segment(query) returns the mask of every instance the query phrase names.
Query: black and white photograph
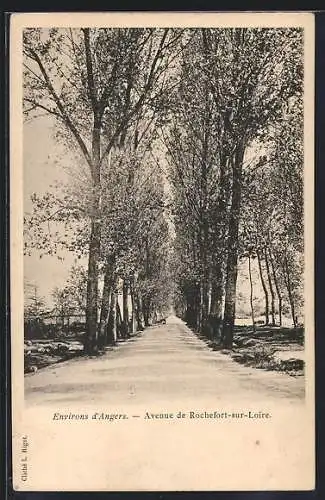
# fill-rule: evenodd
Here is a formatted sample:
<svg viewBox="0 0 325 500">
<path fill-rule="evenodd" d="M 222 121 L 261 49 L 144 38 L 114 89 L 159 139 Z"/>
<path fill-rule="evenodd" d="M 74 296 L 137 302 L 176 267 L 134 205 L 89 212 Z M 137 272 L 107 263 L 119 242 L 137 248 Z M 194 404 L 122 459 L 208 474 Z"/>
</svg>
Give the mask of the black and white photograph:
<svg viewBox="0 0 325 500">
<path fill-rule="evenodd" d="M 17 15 L 11 50 L 12 70 L 11 170 L 12 250 L 12 290 L 14 483 L 17 490 L 200 490 L 313 489 L 314 483 L 313 344 L 314 340 L 313 293 L 313 14 L 206 14 L 133 13 L 93 15 L 53 15 Z"/>
</svg>

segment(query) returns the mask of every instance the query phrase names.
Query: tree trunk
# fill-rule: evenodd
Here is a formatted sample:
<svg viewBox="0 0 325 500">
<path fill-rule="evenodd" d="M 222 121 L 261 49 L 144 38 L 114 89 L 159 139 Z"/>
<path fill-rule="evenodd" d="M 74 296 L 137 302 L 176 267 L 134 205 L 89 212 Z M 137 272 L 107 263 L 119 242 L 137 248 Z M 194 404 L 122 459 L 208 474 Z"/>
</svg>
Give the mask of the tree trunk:
<svg viewBox="0 0 325 500">
<path fill-rule="evenodd" d="M 212 287 L 211 290 L 211 298 L 210 317 L 210 321 L 212 332 L 212 338 L 215 339 L 220 338 L 221 334 L 222 310 L 223 288 L 223 272 L 221 263 L 217 263 L 214 267 Z"/>
<path fill-rule="evenodd" d="M 128 302 L 129 286 L 128 282 L 124 279 L 123 284 L 123 320 L 125 332 L 125 336 L 129 336 L 129 313 Z"/>
<path fill-rule="evenodd" d="M 146 299 L 142 299 L 142 306 L 144 321 L 144 326 L 147 327 L 149 326 L 149 301 L 146 297 Z"/>
<path fill-rule="evenodd" d="M 201 247 L 200 251 L 202 270 L 200 292 L 200 331 L 204 334 L 206 334 L 207 323 L 208 319 L 209 297 L 209 280 L 208 257 L 208 224 L 206 210 L 206 201 L 204 201 L 203 213 L 203 221 L 202 234 L 200 240 Z M 206 179 L 204 179 L 204 189 L 206 189 Z M 206 193 L 204 193 L 204 200 L 206 199 Z"/>
<path fill-rule="evenodd" d="M 135 293 L 136 314 L 136 315 L 138 327 L 139 330 L 143 330 L 144 329 L 142 319 L 143 314 L 142 313 L 142 306 L 141 299 L 138 293 Z"/>
<path fill-rule="evenodd" d="M 118 294 L 116 290 L 114 291 L 113 308 L 113 327 L 112 332 L 113 330 L 113 335 L 114 345 L 117 341 L 117 328 L 118 308 L 117 310 L 118 302 Z"/>
<path fill-rule="evenodd" d="M 61 317 L 62 329 L 64 329 L 65 323 L 65 317 L 63 309 L 61 307 Z"/>
<path fill-rule="evenodd" d="M 285 256 L 284 262 L 285 282 L 288 293 L 288 295 L 290 306 L 293 323 L 294 328 L 298 327 L 297 326 L 297 320 L 295 312 L 295 306 L 292 287 L 290 276 L 290 273 L 287 260 L 287 257 Z"/>
<path fill-rule="evenodd" d="M 87 300 L 86 301 L 86 331 L 84 349 L 88 354 L 98 351 L 98 332 L 97 328 L 98 308 L 98 265 L 100 254 L 100 238 L 101 232 L 99 216 L 100 214 L 100 124 L 95 116 L 92 140 L 92 148 L 93 166 L 92 170 L 93 192 L 92 191 L 93 199 L 91 229 L 88 264 Z"/>
<path fill-rule="evenodd" d="M 214 245 L 216 249 L 215 257 L 215 264 L 213 265 L 212 276 L 211 302 L 210 319 L 212 330 L 212 337 L 221 339 L 222 327 L 222 307 L 224 291 L 224 267 L 226 251 L 225 246 L 227 226 L 227 206 L 230 194 L 229 175 L 228 169 L 229 165 L 229 161 L 225 155 L 221 153 L 220 160 L 220 180 L 219 178 L 220 189 L 217 206 L 217 211 L 215 215 L 215 236 Z"/>
<path fill-rule="evenodd" d="M 263 274 L 260 252 L 258 251 L 257 250 L 257 255 L 259 270 L 261 282 L 263 288 L 265 299 L 265 324 L 268 325 L 269 323 L 269 300 L 268 293 L 266 285 Z"/>
<path fill-rule="evenodd" d="M 93 221 L 91 224 L 91 231 L 89 251 L 88 264 L 87 296 L 86 303 L 86 331 L 84 347 L 85 353 L 90 354 L 97 350 L 97 327 L 98 305 L 98 271 L 99 249 L 99 240 L 100 230 L 98 222 Z"/>
<path fill-rule="evenodd" d="M 121 339 L 121 338 L 125 338 L 125 333 L 124 324 L 118 300 L 118 296 L 117 295 L 116 306 L 116 315 L 117 333 L 117 337 Z"/>
<path fill-rule="evenodd" d="M 249 273 L 250 291 L 250 298 L 251 314 L 253 330 L 255 332 L 256 329 L 255 324 L 254 310 L 253 301 L 253 285 L 251 267 L 251 257 L 252 256 L 248 255 L 248 265 Z"/>
<path fill-rule="evenodd" d="M 194 283 L 188 287 L 186 294 L 187 309 L 186 310 L 186 321 L 191 328 L 198 330 L 200 325 L 200 287 Z"/>
<path fill-rule="evenodd" d="M 131 328 L 131 332 L 132 334 L 135 333 L 136 329 L 136 324 L 135 326 L 136 320 L 136 308 L 134 292 L 133 285 L 133 278 L 130 283 L 130 291 L 131 303 L 132 315 Z"/>
<path fill-rule="evenodd" d="M 190 328 L 191 327 L 193 326 L 193 309 L 194 305 L 193 296 L 190 289 L 186 289 L 184 293 L 185 295 L 186 306 L 185 317 L 184 319 Z"/>
<path fill-rule="evenodd" d="M 195 320 L 196 324 L 196 331 L 200 331 L 202 323 L 202 291 L 200 286 L 198 285 L 194 299 L 195 301 L 195 310 L 196 316 Z"/>
<path fill-rule="evenodd" d="M 201 330 L 203 334 L 207 334 L 207 329 L 209 306 L 209 282 L 208 277 L 206 272 L 204 272 L 203 279 L 202 278 L 201 297 L 201 310 L 202 308 L 201 317 Z"/>
<path fill-rule="evenodd" d="M 241 196 L 242 186 L 242 168 L 245 148 L 243 144 L 238 144 L 233 161 L 233 168 L 232 197 L 229 220 L 228 243 L 228 250 L 226 274 L 225 301 L 223 326 L 222 335 L 222 341 L 225 348 L 232 348 L 234 324 L 235 324 L 236 290 L 238 267 L 238 238 L 240 215 Z"/>
<path fill-rule="evenodd" d="M 209 142 L 211 134 L 210 88 L 209 87 L 209 83 L 206 79 L 204 82 L 204 93 L 205 109 L 203 117 L 203 138 L 202 147 L 201 180 L 201 211 L 202 221 L 201 244 L 201 252 L 203 271 L 202 275 L 201 298 L 201 327 L 200 329 L 203 334 L 207 334 L 209 306 L 209 265 L 208 261 L 209 245 L 209 232 L 208 209 L 208 186 L 209 164 Z M 208 41 L 206 35 L 206 31 L 202 29 L 202 38 L 204 54 L 208 55 Z"/>
<path fill-rule="evenodd" d="M 116 306 L 117 298 L 115 290 L 112 290 L 111 294 L 110 307 L 109 319 L 107 327 L 107 345 L 115 345 L 117 340 L 117 335 L 116 314 Z"/>
<path fill-rule="evenodd" d="M 267 249 L 265 249 L 264 254 L 265 261 L 267 274 L 269 286 L 271 297 L 271 310 L 272 324 L 274 327 L 275 323 L 275 296 L 272 281 L 267 253 Z"/>
<path fill-rule="evenodd" d="M 199 332 L 203 333 L 202 332 L 203 326 L 203 284 L 202 280 L 200 285 L 199 302 L 199 307 L 198 328 Z"/>
<path fill-rule="evenodd" d="M 91 226 L 91 231 L 89 251 L 88 270 L 87 296 L 86 307 L 86 322 L 85 351 L 89 353 L 97 352 L 98 348 L 98 332 L 97 328 L 98 306 L 98 265 L 100 253 L 100 190 L 101 186 L 100 169 L 101 143 L 101 118 L 99 114 L 99 110 L 95 86 L 89 28 L 83 30 L 84 37 L 86 65 L 87 71 L 87 89 L 92 107 L 92 116 L 93 122 L 91 152 L 91 162 L 90 166 L 92 179 L 92 203 Z"/>
<path fill-rule="evenodd" d="M 273 277 L 274 282 L 277 294 L 278 300 L 279 321 L 279 325 L 282 326 L 282 297 L 280 287 L 278 281 L 278 279 L 276 275 L 275 264 L 270 250 L 269 249 L 269 254 L 272 271 Z"/>
<path fill-rule="evenodd" d="M 104 346 L 106 342 L 106 335 L 107 323 L 109 318 L 110 304 L 110 300 L 113 283 L 113 261 L 110 261 L 107 265 L 105 270 L 102 300 L 100 317 L 99 330 L 98 347 L 100 348 Z"/>
</svg>

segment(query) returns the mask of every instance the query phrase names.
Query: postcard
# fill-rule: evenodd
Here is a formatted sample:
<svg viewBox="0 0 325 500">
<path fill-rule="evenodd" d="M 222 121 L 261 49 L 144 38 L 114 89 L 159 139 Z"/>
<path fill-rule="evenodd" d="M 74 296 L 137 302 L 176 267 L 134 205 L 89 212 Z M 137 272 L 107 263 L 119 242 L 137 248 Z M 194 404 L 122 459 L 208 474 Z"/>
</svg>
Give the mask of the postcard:
<svg viewBox="0 0 325 500">
<path fill-rule="evenodd" d="M 313 13 L 114 12 L 108 13 L 13 13 L 10 28 L 10 201 L 13 485 L 16 491 L 239 491 L 312 490 L 315 486 L 314 322 L 314 17 Z"/>
</svg>

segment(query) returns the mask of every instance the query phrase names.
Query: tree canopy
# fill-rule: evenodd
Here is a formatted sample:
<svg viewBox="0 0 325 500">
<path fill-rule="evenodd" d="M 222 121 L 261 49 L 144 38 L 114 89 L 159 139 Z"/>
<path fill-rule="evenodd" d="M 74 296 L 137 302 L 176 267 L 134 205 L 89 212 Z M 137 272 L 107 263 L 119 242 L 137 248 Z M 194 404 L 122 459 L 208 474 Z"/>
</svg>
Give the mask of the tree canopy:
<svg viewBox="0 0 325 500">
<path fill-rule="evenodd" d="M 293 28 L 221 28 L 215 29 L 105 28 L 53 29 L 25 29 L 24 34 L 24 113 L 34 120 L 45 113 L 54 119 L 56 140 L 76 152 L 76 162 L 81 170 L 87 166 L 87 176 L 53 192 L 33 194 L 33 209 L 25 218 L 25 252 L 39 250 L 56 256 L 63 248 L 89 259 L 82 294 L 75 274 L 66 291 L 79 298 L 86 315 L 85 352 L 95 352 L 104 345 L 116 341 L 118 327 L 126 336 L 136 327 L 146 326 L 157 317 L 165 315 L 172 305 L 191 327 L 231 348 L 236 314 L 236 293 L 239 261 L 248 259 L 252 321 L 255 322 L 252 286 L 252 264 L 258 266 L 265 302 L 265 322 L 281 322 L 287 304 L 291 313 L 293 325 L 297 327 L 302 301 L 303 257 L 303 30 Z M 122 313 L 118 298 L 120 291 L 123 296 Z"/>
</svg>

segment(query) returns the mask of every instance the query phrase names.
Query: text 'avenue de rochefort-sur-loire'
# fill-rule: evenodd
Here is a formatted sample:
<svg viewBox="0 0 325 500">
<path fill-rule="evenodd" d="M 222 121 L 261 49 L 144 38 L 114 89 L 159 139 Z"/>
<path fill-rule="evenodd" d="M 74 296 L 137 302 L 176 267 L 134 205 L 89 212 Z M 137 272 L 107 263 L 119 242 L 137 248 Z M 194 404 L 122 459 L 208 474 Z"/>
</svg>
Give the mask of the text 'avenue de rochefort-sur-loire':
<svg viewBox="0 0 325 500">
<path fill-rule="evenodd" d="M 158 413 L 146 412 L 142 415 L 128 415 L 124 413 L 113 413 L 95 412 L 91 414 L 85 413 L 69 413 L 63 414 L 56 411 L 53 415 L 53 420 L 60 421 L 79 420 L 77 421 L 90 420 L 104 420 L 109 421 L 133 419 L 141 418 L 147 420 L 161 420 L 184 419 L 186 418 L 193 419 L 267 419 L 271 418 L 271 414 L 267 412 L 249 410 L 249 411 L 198 411 L 188 411 L 186 412 L 180 411 L 173 413 L 164 412 Z"/>
</svg>

